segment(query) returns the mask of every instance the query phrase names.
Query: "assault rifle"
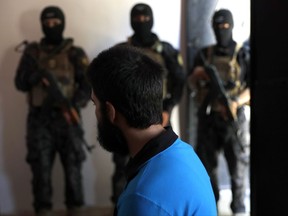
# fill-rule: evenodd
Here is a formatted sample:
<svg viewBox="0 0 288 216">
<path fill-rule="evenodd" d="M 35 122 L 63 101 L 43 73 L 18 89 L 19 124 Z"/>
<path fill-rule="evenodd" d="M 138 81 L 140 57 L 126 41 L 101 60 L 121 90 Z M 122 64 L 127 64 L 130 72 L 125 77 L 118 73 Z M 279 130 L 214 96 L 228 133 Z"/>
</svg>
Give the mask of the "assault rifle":
<svg viewBox="0 0 288 216">
<path fill-rule="evenodd" d="M 46 88 L 48 93 L 48 100 L 45 102 L 49 105 L 53 103 L 55 103 L 59 104 L 62 111 L 64 117 L 69 126 L 70 133 L 75 136 L 75 133 L 79 133 L 81 141 L 84 144 L 88 151 L 90 151 L 95 147 L 94 145 L 90 146 L 83 137 L 83 132 L 84 134 L 81 124 L 81 120 L 79 115 L 76 109 L 72 105 L 70 101 L 65 97 L 59 87 L 58 81 L 56 79 L 51 72 L 48 71 L 42 68 L 39 72 L 40 77 L 42 82 Z M 15 51 L 18 52 L 23 52 L 29 43 L 27 40 L 25 40 L 15 47 Z M 33 58 L 34 63 L 35 63 L 39 66 L 37 60 Z"/>
<path fill-rule="evenodd" d="M 237 114 L 234 115 L 231 110 L 230 105 L 230 98 L 227 96 L 223 83 L 215 66 L 208 63 L 205 58 L 202 52 L 201 55 L 204 65 L 204 69 L 210 80 L 210 89 L 208 97 L 209 97 L 209 101 L 216 99 L 225 109 L 225 119 L 231 126 L 232 127 L 238 142 L 240 146 L 242 151 L 244 151 L 244 147 L 242 146 L 240 141 L 239 138 L 239 132 L 240 132 L 237 120 Z M 206 106 L 205 109 L 207 108 Z"/>
<path fill-rule="evenodd" d="M 60 107 L 62 111 L 64 117 L 66 121 L 69 125 L 71 130 L 74 126 L 77 131 L 71 131 L 71 133 L 75 134 L 75 132 L 81 133 L 80 135 L 82 143 L 84 144 L 88 151 L 90 151 L 95 147 L 94 145 L 90 146 L 82 136 L 83 134 L 83 130 L 81 126 L 81 120 L 79 115 L 76 109 L 71 103 L 63 94 L 59 87 L 58 81 L 56 79 L 51 72 L 48 71 L 44 69 L 40 70 L 42 71 L 39 71 L 41 75 L 41 80 L 47 90 L 49 99 L 48 102 L 52 102 L 57 103 Z"/>
</svg>

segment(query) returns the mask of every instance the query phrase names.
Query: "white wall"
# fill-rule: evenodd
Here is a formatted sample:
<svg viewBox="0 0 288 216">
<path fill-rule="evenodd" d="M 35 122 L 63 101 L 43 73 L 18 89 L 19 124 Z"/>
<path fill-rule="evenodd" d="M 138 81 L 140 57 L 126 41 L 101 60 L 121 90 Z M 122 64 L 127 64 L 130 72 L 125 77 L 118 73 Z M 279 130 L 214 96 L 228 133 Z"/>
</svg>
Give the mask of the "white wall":
<svg viewBox="0 0 288 216">
<path fill-rule="evenodd" d="M 250 35 L 250 0 L 218 0 L 217 4 L 215 9 L 217 10 L 222 8 L 229 9 L 233 15 L 234 23 L 233 33 L 233 37 L 236 41 L 240 43 L 245 41 L 246 40 L 247 40 Z"/>
<path fill-rule="evenodd" d="M 16 90 L 14 84 L 15 71 L 21 55 L 14 51 L 15 46 L 24 40 L 32 41 L 39 40 L 42 35 L 39 19 L 40 13 L 45 6 L 53 4 L 60 6 L 64 11 L 66 18 L 65 36 L 74 37 L 76 45 L 83 47 L 91 60 L 102 50 L 126 39 L 131 33 L 129 14 L 132 6 L 139 1 L 133 0 L 57 0 L 0 0 L 0 33 L 0 96 L 0 214 L 18 212 L 24 210 L 32 210 L 31 175 L 29 167 L 25 161 L 26 152 L 25 141 L 26 120 L 27 108 L 25 94 Z M 97 146 L 92 153 L 88 154 L 88 158 L 84 165 L 83 171 L 85 192 L 85 197 L 87 205 L 105 206 L 110 205 L 111 185 L 111 176 L 113 168 L 110 154 L 101 149 L 96 140 L 96 120 L 91 102 L 82 112 L 84 122 L 85 136 L 88 142 Z M 179 37 L 180 31 L 180 1 L 154 0 L 142 0 L 152 7 L 155 19 L 153 30 L 164 40 L 168 41 L 178 48 L 180 47 Z M 59 209 L 64 208 L 63 201 L 63 178 L 62 169 L 57 159 L 54 169 L 53 179 L 54 191 L 54 208 Z"/>
</svg>

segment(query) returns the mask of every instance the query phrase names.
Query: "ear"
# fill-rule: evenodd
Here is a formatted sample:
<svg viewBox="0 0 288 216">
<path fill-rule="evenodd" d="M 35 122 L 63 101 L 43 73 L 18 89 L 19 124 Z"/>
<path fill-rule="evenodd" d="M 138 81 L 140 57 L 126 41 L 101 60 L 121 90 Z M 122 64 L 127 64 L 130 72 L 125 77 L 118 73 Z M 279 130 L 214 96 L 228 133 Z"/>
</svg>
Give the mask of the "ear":
<svg viewBox="0 0 288 216">
<path fill-rule="evenodd" d="M 111 103 L 107 101 L 105 104 L 107 109 L 107 114 L 109 119 L 113 124 L 115 121 L 116 111 L 113 105 L 112 103 L 111 105 Z"/>
</svg>

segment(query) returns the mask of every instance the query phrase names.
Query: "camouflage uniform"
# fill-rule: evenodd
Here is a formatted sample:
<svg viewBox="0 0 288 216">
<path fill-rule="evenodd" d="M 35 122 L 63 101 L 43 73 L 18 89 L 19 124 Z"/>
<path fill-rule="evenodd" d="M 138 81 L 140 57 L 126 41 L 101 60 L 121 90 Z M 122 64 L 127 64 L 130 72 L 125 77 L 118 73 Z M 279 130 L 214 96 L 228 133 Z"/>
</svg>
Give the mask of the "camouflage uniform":
<svg viewBox="0 0 288 216">
<path fill-rule="evenodd" d="M 54 100 L 53 96 L 49 95 L 48 88 L 44 85 L 42 73 L 44 69 L 54 77 L 63 95 L 67 100 L 76 110 L 80 117 L 80 109 L 86 105 L 90 97 L 90 88 L 85 78 L 85 72 L 88 65 L 88 59 L 82 48 L 74 47 L 72 39 L 64 39 L 60 45 L 47 45 L 43 39 L 40 43 L 35 42 L 28 44 L 25 49 L 18 67 L 15 79 L 15 84 L 17 89 L 27 93 L 29 105 L 29 111 L 27 121 L 27 135 L 26 137 L 28 152 L 26 159 L 31 168 L 32 174 L 32 184 L 34 199 L 33 205 L 36 212 L 52 209 L 52 185 L 51 181 L 53 164 L 57 153 L 58 153 L 63 167 L 65 180 L 65 203 L 68 209 L 84 205 L 82 184 L 81 167 L 86 156 L 83 147 L 83 131 L 81 126 L 81 122 L 77 125 L 70 123 L 65 116 L 60 102 Z"/>
<path fill-rule="evenodd" d="M 231 208 L 234 213 L 245 212 L 245 207 L 244 202 L 246 185 L 245 181 L 249 159 L 250 134 L 249 119 L 245 113 L 245 107 L 250 104 L 237 107 L 237 114 L 236 123 L 238 127 L 237 132 L 231 123 L 224 118 L 219 105 L 219 101 L 215 98 L 210 97 L 210 80 L 197 80 L 196 89 L 192 89 L 195 94 L 195 100 L 198 107 L 198 115 L 197 136 L 196 151 L 206 168 L 210 176 L 216 200 L 219 201 L 218 174 L 218 156 L 222 150 L 227 163 L 231 181 L 232 199 Z M 242 49 L 240 56 L 238 47 L 234 41 L 229 48 L 224 52 L 216 46 L 212 46 L 208 48 L 204 48 L 196 58 L 194 68 L 198 66 L 204 66 L 203 59 L 207 63 L 215 66 L 224 86 L 225 93 L 230 101 L 236 100 L 239 94 L 249 87 L 248 73 L 246 65 L 247 63 Z"/>
</svg>

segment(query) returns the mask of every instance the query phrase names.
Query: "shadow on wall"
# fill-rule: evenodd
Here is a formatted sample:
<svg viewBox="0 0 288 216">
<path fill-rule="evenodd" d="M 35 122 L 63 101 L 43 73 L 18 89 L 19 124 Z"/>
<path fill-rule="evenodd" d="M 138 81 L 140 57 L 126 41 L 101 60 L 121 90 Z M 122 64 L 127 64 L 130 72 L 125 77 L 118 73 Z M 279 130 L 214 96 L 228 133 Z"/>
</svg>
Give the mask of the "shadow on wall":
<svg viewBox="0 0 288 216">
<path fill-rule="evenodd" d="M 25 182 L 30 182 L 29 176 L 25 176 L 28 168 L 25 163 L 25 156 L 26 152 L 25 141 L 25 133 L 24 135 L 27 108 L 25 96 L 17 93 L 14 84 L 15 70 L 19 60 L 18 54 L 14 51 L 14 47 L 10 47 L 4 54 L 1 64 L 0 93 L 1 101 L 0 115 L 1 115 L 0 123 L 2 127 L 1 147 L 1 154 L 0 156 L 2 164 L 2 168 L 0 171 L 0 186 L 6 188 L 1 191 L 0 199 L 1 197 L 1 211 L 6 212 L 12 211 L 13 208 L 24 206 L 31 200 L 30 192 L 30 188 L 23 184 Z"/>
<path fill-rule="evenodd" d="M 27 209 L 27 206 L 31 206 L 32 210 L 32 193 L 30 184 L 31 178 L 29 167 L 25 160 L 26 154 L 26 141 L 25 143 L 27 107 L 26 96 L 25 94 L 17 90 L 14 84 L 14 78 L 16 73 L 16 69 L 22 53 L 17 53 L 14 48 L 23 41 L 15 41 L 14 45 L 6 50 L 3 50 L 3 57 L 0 64 L 0 117 L 0 192 L 0 214 L 5 213 L 11 213 L 17 209 Z M 15 27 L 15 31 L 20 29 L 21 35 L 24 35 L 23 40 L 31 38 L 39 37 L 41 31 L 40 22 L 34 19 L 35 17 L 39 17 L 39 13 L 35 9 L 30 11 L 25 11 L 20 17 L 18 25 Z"/>
<path fill-rule="evenodd" d="M 19 20 L 19 24 L 18 28 L 20 29 L 20 32 L 23 37 L 23 40 L 28 40 L 29 42 L 33 39 L 38 41 L 42 36 L 42 33 L 40 21 L 40 14 L 42 10 L 42 8 L 39 8 L 39 10 L 35 10 L 23 11 L 23 12 L 20 16 Z M 18 42 L 21 43 L 21 41 Z"/>
</svg>

